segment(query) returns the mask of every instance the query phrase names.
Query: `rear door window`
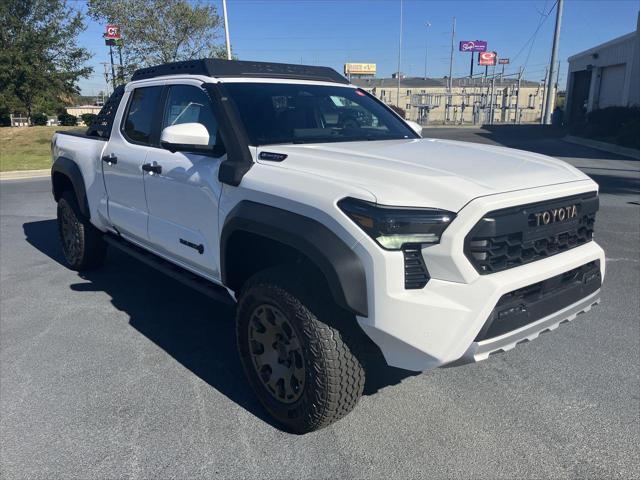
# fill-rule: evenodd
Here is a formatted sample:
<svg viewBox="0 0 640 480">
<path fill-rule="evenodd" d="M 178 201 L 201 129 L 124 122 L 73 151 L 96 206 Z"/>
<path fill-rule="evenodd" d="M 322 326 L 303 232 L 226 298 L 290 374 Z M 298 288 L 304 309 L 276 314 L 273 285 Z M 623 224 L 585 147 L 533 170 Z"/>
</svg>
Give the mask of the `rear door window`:
<svg viewBox="0 0 640 480">
<path fill-rule="evenodd" d="M 122 130 L 126 138 L 134 143 L 146 145 L 151 145 L 154 124 L 157 120 L 157 113 L 159 110 L 160 97 L 162 90 L 162 86 L 154 86 L 152 87 L 143 87 L 135 89 L 132 93 L 125 121 Z"/>
</svg>

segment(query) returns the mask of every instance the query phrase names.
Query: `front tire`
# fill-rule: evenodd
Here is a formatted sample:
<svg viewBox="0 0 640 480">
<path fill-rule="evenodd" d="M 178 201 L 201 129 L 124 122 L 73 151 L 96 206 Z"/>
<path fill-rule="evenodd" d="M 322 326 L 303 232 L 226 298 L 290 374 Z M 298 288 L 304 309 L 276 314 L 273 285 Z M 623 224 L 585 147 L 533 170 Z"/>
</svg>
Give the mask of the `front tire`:
<svg viewBox="0 0 640 480">
<path fill-rule="evenodd" d="M 335 318 L 330 312 L 337 312 L 337 308 L 324 308 L 313 306 L 314 302 L 299 286 L 290 270 L 275 269 L 257 275 L 248 281 L 239 298 L 237 313 L 237 343 L 245 373 L 252 388 L 263 405 L 273 417 L 289 431 L 297 433 L 305 433 L 325 427 L 348 414 L 355 406 L 364 390 L 365 376 L 363 367 L 345 343 L 339 331 L 330 324 Z M 314 296 L 318 297 L 318 290 L 314 289 Z"/>
<path fill-rule="evenodd" d="M 99 267 L 104 261 L 106 254 L 106 244 L 102 237 L 102 233 L 89 222 L 80 211 L 75 194 L 68 190 L 63 192 L 58 202 L 57 213 L 58 231 L 64 257 L 69 267 L 74 270 L 81 271 L 89 270 Z"/>
</svg>

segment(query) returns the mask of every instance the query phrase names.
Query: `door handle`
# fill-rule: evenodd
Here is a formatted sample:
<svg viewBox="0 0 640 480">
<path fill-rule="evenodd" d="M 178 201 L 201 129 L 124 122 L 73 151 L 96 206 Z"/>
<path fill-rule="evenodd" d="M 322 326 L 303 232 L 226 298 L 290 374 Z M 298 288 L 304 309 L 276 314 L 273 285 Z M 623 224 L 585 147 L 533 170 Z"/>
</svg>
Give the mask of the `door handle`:
<svg viewBox="0 0 640 480">
<path fill-rule="evenodd" d="M 110 165 L 118 164 L 117 163 L 118 160 L 116 155 L 112 153 L 106 156 L 102 156 L 102 161 Z"/>
<path fill-rule="evenodd" d="M 142 170 L 147 172 L 150 173 L 161 174 L 162 171 L 162 167 L 160 165 L 148 163 L 146 163 L 142 165 Z"/>
</svg>

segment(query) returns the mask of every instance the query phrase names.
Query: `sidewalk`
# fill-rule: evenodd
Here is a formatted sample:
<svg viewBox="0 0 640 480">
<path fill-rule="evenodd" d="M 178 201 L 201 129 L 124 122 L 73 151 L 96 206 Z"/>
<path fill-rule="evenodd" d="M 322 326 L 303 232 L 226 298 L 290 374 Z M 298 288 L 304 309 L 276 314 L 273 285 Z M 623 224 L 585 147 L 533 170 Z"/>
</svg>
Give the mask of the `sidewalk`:
<svg viewBox="0 0 640 480">
<path fill-rule="evenodd" d="M 610 143 L 575 136 L 567 135 L 562 140 L 566 142 L 584 146 L 607 152 L 625 156 L 638 160 L 640 160 L 640 150 L 621 146 Z"/>
<path fill-rule="evenodd" d="M 43 169 L 41 170 L 30 170 L 14 171 L 0 172 L 0 180 L 10 180 L 25 179 L 46 177 L 50 175 L 51 169 Z"/>
</svg>

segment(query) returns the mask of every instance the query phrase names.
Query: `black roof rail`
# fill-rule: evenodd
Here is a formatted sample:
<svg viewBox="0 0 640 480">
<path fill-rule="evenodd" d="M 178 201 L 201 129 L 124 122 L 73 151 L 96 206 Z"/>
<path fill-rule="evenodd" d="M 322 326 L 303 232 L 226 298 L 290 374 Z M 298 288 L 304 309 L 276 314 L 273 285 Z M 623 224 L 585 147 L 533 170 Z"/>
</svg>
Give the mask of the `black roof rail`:
<svg viewBox="0 0 640 480">
<path fill-rule="evenodd" d="M 202 75 L 221 78 L 227 77 L 272 78 L 322 81 L 345 84 L 349 84 L 348 80 L 333 69 L 328 67 L 278 63 L 230 60 L 220 59 L 200 59 L 162 64 L 157 66 L 144 68 L 136 70 L 132 77 L 132 81 L 179 74 L 196 75 Z"/>
</svg>

